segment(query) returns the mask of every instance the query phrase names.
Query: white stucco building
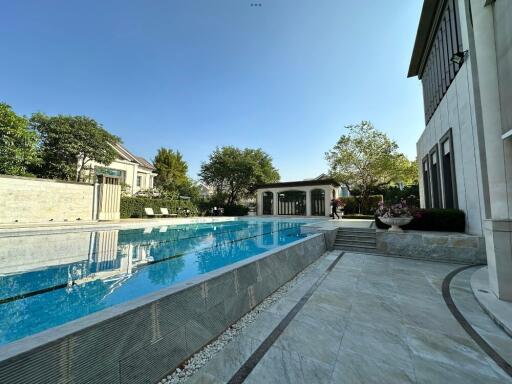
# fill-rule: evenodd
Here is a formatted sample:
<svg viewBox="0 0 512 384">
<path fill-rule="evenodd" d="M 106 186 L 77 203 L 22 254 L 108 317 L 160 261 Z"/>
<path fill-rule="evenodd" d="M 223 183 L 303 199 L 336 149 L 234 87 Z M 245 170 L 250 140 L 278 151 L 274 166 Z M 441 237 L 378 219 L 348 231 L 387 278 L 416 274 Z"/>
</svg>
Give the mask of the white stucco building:
<svg viewBox="0 0 512 384">
<path fill-rule="evenodd" d="M 417 77 L 422 81 L 426 126 L 417 144 L 421 203 L 423 207 L 459 208 L 465 211 L 467 219 L 466 232 L 485 237 L 488 262 L 490 287 L 499 298 L 512 301 L 512 18 L 512 0 L 425 0 L 422 11 L 408 75 Z"/>
<path fill-rule="evenodd" d="M 256 190 L 257 210 L 257 215 L 312 216 L 329 216 L 331 212 L 330 203 L 331 199 L 339 197 L 339 183 L 331 179 L 316 179 L 314 180 L 296 181 L 267 184 L 258 186 Z"/>
<path fill-rule="evenodd" d="M 105 165 L 92 161 L 87 164 L 87 168 L 83 172 L 83 176 L 84 180 L 94 181 L 95 175 L 104 174 L 120 177 L 122 183 L 124 183 L 126 188 L 124 192 L 132 195 L 136 195 L 140 192 L 153 189 L 154 185 L 154 180 L 157 175 L 155 172 L 155 168 L 150 162 L 143 158 L 133 154 L 120 144 L 117 144 L 112 146 L 116 150 L 118 157 L 111 164 Z"/>
<path fill-rule="evenodd" d="M 209 199 L 214 193 L 215 192 L 213 187 L 206 184 L 200 181 L 195 184 L 199 187 L 199 192 L 200 198 L 205 199 Z"/>
</svg>

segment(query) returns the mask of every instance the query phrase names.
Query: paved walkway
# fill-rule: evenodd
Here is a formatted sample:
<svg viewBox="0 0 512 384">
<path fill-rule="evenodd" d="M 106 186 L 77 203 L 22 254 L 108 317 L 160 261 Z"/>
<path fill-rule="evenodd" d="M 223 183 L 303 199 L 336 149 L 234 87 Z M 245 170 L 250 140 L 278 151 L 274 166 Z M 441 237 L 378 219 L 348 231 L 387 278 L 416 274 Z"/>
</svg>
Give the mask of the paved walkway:
<svg viewBox="0 0 512 384">
<path fill-rule="evenodd" d="M 265 340 L 270 346 L 243 383 L 277 383 L 447 383 L 454 384 L 487 383 L 512 383 L 512 379 L 501 370 L 466 333 L 448 310 L 441 293 L 441 284 L 446 274 L 461 266 L 346 252 L 316 289 L 310 289 L 332 264 L 339 252 L 332 252 L 323 257 L 318 266 L 298 285 L 230 343 L 201 370 L 189 379 L 189 383 L 215 384 L 228 382 L 239 369 L 246 364 Z M 290 318 L 290 310 L 305 302 L 304 294 L 313 293 L 289 323 L 284 327 L 282 321 L 285 317 Z M 499 335 L 503 347 L 512 351 L 512 339 Z M 280 322 L 282 332 L 273 341 L 267 338 Z M 455 286 L 464 288 L 464 275 L 455 281 Z M 458 301 L 470 304 L 469 299 L 458 297 Z M 485 329 L 491 333 L 499 330 L 489 327 Z"/>
</svg>

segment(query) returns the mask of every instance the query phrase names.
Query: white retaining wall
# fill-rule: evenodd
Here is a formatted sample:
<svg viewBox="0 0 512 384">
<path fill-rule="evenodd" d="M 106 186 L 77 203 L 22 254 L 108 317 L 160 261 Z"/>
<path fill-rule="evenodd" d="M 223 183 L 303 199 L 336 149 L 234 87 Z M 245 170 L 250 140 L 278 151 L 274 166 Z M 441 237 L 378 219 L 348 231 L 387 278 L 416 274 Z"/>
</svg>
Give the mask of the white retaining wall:
<svg viewBox="0 0 512 384">
<path fill-rule="evenodd" d="M 94 185 L 23 177 L 0 175 L 0 224 L 19 222 L 50 222 L 53 218 L 54 222 L 83 220 L 90 221 L 94 216 Z"/>
</svg>

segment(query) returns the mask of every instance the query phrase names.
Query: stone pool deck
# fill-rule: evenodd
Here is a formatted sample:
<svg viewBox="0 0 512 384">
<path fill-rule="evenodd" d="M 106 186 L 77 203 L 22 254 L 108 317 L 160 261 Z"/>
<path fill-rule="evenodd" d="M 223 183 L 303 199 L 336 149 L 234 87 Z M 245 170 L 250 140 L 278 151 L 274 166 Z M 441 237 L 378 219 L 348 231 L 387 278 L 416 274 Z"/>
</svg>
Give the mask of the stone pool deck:
<svg viewBox="0 0 512 384">
<path fill-rule="evenodd" d="M 466 332 L 448 309 L 442 295 L 442 282 L 449 273 L 457 269 L 460 265 L 406 259 L 358 253 L 344 253 L 340 259 L 338 250 L 325 254 L 319 263 L 298 284 L 243 331 L 200 370 L 190 377 L 187 383 L 215 384 L 222 383 L 394 383 L 462 383 L 512 383 L 512 378 L 494 362 Z M 512 363 L 512 339 L 491 321 L 472 297 L 469 280 L 474 268 L 470 268 L 459 274 L 453 279 L 450 290 L 455 303 L 477 330 L 485 332 L 487 340 L 503 358 Z"/>
</svg>

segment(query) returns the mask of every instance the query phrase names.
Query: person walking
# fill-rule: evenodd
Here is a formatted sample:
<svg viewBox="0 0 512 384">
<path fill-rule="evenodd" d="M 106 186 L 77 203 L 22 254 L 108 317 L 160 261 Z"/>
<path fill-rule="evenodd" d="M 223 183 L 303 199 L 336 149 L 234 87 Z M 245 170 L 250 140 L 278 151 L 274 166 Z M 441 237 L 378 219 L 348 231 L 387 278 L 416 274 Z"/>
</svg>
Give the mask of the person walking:
<svg viewBox="0 0 512 384">
<path fill-rule="evenodd" d="M 335 215 L 336 216 L 338 220 L 340 218 L 337 212 L 338 202 L 336 199 L 331 199 L 332 218 L 335 219 Z"/>
</svg>

